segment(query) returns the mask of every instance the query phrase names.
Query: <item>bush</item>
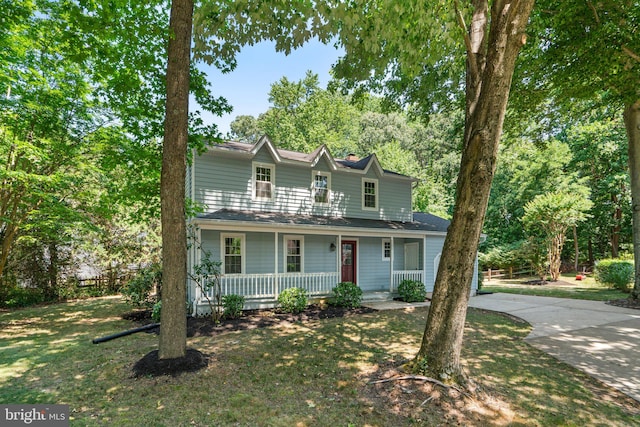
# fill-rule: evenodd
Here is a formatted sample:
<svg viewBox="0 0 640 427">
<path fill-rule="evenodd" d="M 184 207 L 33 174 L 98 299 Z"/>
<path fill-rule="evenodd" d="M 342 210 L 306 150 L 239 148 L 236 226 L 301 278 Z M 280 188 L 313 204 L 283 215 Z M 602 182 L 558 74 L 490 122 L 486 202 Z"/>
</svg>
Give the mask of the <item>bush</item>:
<svg viewBox="0 0 640 427">
<path fill-rule="evenodd" d="M 398 292 L 402 300 L 406 302 L 421 302 L 425 301 L 426 297 L 426 291 L 425 287 L 423 283 L 419 281 L 409 280 L 403 280 L 398 287 Z"/>
<path fill-rule="evenodd" d="M 160 289 L 162 277 L 161 265 L 155 264 L 139 270 L 135 277 L 122 287 L 121 293 L 127 302 L 137 307 L 151 307 L 157 299 L 152 296 L 152 292 L 157 285 L 159 290 Z"/>
<path fill-rule="evenodd" d="M 360 306 L 363 292 L 357 285 L 351 282 L 342 282 L 332 289 L 331 303 L 336 306 L 348 308 L 355 308 Z"/>
<path fill-rule="evenodd" d="M 306 290 L 299 288 L 294 287 L 286 289 L 281 292 L 278 297 L 278 302 L 282 311 L 289 313 L 298 313 L 302 312 L 306 308 L 308 299 Z"/>
<path fill-rule="evenodd" d="M 228 318 L 236 318 L 241 316 L 245 301 L 244 296 L 233 294 L 230 295 L 226 295 L 222 297 L 222 304 L 224 311 L 224 316 Z"/>
<path fill-rule="evenodd" d="M 46 299 L 44 294 L 39 288 L 31 288 L 13 287 L 6 292 L 2 301 L 0 301 L 0 306 L 11 308 L 25 307 L 45 302 Z"/>
<path fill-rule="evenodd" d="M 625 292 L 629 290 L 629 286 L 634 280 L 634 268 L 633 261 L 616 259 L 603 259 L 596 263 L 594 270 L 596 281 L 602 284 L 616 288 Z"/>
<path fill-rule="evenodd" d="M 161 314 L 162 302 L 161 300 L 156 302 L 153 306 L 152 311 L 152 320 L 156 323 L 160 322 L 161 318 Z"/>
</svg>

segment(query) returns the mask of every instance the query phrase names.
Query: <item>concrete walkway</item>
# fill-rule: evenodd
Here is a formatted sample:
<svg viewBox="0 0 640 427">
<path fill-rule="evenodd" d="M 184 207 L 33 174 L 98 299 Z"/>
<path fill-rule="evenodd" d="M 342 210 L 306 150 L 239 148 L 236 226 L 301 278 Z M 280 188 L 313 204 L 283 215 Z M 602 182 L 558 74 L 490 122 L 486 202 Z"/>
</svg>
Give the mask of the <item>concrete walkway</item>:
<svg viewBox="0 0 640 427">
<path fill-rule="evenodd" d="M 497 293 L 472 297 L 469 303 L 470 307 L 502 312 L 518 317 L 530 323 L 533 328 L 531 332 L 525 339 L 533 346 L 581 370 L 628 395 L 636 400 L 640 401 L 640 310 L 628 309 L 608 305 L 603 302 Z M 370 304 L 372 308 L 381 309 L 404 308 L 409 304 L 394 302 Z"/>
</svg>

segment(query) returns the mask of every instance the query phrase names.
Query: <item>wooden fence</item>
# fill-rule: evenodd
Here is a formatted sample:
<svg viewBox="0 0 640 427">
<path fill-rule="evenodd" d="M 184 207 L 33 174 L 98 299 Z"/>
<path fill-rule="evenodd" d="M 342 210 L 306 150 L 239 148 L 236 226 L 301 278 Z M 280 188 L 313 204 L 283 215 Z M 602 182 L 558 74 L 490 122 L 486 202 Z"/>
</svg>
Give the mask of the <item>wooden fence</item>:
<svg viewBox="0 0 640 427">
<path fill-rule="evenodd" d="M 516 268 L 511 267 L 507 269 L 501 269 L 495 270 L 489 269 L 483 272 L 483 280 L 490 281 L 495 278 L 503 278 L 512 279 L 521 276 L 527 276 L 533 274 L 534 272 L 532 269 Z"/>
</svg>

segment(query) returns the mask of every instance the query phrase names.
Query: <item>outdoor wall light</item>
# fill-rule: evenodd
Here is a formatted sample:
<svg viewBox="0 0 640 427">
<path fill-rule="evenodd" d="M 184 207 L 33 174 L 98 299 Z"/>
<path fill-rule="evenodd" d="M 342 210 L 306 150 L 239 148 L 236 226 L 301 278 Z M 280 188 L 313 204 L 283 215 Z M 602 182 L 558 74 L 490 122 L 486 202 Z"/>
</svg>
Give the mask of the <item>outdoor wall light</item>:
<svg viewBox="0 0 640 427">
<path fill-rule="evenodd" d="M 331 252 L 335 252 L 336 248 L 336 247 L 335 243 L 331 243 L 329 247 L 330 251 Z"/>
</svg>

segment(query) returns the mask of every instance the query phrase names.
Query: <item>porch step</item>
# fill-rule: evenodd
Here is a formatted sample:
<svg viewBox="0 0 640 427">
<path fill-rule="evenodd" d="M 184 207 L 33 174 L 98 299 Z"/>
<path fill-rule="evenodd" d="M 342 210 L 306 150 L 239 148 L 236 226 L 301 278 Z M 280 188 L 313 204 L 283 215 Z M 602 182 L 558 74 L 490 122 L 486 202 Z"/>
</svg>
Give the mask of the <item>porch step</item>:
<svg viewBox="0 0 640 427">
<path fill-rule="evenodd" d="M 386 301 L 391 301 L 396 295 L 389 292 L 364 292 L 362 296 L 362 302 L 365 303 L 369 302 Z"/>
</svg>

